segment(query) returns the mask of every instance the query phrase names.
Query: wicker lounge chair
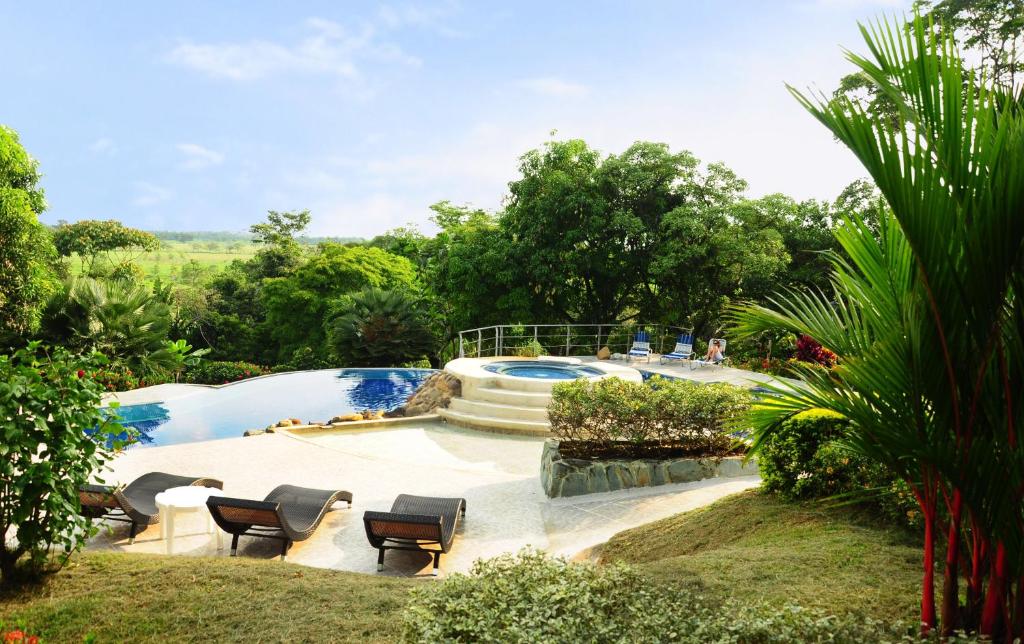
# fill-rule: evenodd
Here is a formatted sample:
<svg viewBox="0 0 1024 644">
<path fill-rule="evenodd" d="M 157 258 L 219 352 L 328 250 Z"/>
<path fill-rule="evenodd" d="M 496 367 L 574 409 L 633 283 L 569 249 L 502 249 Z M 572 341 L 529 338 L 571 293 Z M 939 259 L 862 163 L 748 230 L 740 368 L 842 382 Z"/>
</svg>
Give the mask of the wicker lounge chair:
<svg viewBox="0 0 1024 644">
<path fill-rule="evenodd" d="M 429 552 L 433 554 L 433 576 L 438 575 L 441 554 L 447 553 L 451 548 L 458 521 L 465 516 L 466 502 L 461 498 L 422 497 L 402 494 L 397 497 L 390 512 L 368 511 L 364 513 L 364 524 L 369 543 L 379 550 L 377 569 L 382 571 L 385 551 L 389 549 Z"/>
<path fill-rule="evenodd" d="M 263 501 L 227 497 L 211 496 L 207 501 L 207 505 L 216 523 L 226 532 L 233 535 L 231 547 L 231 556 L 236 556 L 239 539 L 242 535 L 282 540 L 281 559 L 285 560 L 292 543 L 307 539 L 315 532 L 324 516 L 334 503 L 345 500 L 351 508 L 353 496 L 351 492 L 338 490 L 325 490 L 305 488 L 289 485 L 281 485 L 270 492 Z"/>
<path fill-rule="evenodd" d="M 156 506 L 155 496 L 168 489 L 176 487 L 197 486 L 223 488 L 223 483 L 217 479 L 202 477 L 181 476 L 158 472 L 152 472 L 143 475 L 124 487 L 88 484 L 78 489 L 82 515 L 92 518 L 101 518 L 130 523 L 129 544 L 133 543 L 140 529 L 159 522 L 159 512 Z"/>
</svg>

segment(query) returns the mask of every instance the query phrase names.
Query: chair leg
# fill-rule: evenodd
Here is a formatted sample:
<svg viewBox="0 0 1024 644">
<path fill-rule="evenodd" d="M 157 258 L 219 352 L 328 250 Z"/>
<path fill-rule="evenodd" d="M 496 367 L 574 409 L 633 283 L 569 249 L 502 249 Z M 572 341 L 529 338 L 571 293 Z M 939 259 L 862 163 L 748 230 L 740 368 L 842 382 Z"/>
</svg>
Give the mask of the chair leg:
<svg viewBox="0 0 1024 644">
<path fill-rule="evenodd" d="M 281 560 L 284 561 L 286 560 L 288 550 L 292 544 L 291 540 L 286 539 L 282 542 L 281 555 Z"/>
<path fill-rule="evenodd" d="M 134 521 L 132 521 L 130 525 L 129 540 L 129 545 L 133 545 L 139 530 L 139 524 Z"/>
<path fill-rule="evenodd" d="M 385 548 L 380 548 L 379 551 L 377 563 L 377 571 L 379 572 L 383 570 L 383 565 L 385 552 Z"/>
<path fill-rule="evenodd" d="M 232 539 L 230 555 L 231 557 L 237 556 L 237 551 L 239 538 L 239 534 L 233 534 Z"/>
<path fill-rule="evenodd" d="M 439 551 L 434 553 L 434 558 L 433 565 L 432 576 L 437 577 L 439 574 L 439 566 L 440 558 L 442 553 Z"/>
</svg>

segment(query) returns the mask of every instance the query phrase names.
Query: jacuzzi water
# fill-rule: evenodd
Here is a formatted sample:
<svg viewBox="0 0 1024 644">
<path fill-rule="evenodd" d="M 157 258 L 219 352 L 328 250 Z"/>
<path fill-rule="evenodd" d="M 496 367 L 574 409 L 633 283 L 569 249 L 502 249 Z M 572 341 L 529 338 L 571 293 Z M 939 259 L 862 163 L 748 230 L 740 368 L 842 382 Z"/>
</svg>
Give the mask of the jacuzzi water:
<svg viewBox="0 0 1024 644">
<path fill-rule="evenodd" d="M 504 375 L 526 378 L 554 380 L 571 380 L 604 375 L 604 372 L 598 369 L 577 364 L 549 361 L 504 361 L 490 363 L 484 366 L 485 370 Z"/>
<path fill-rule="evenodd" d="M 333 416 L 368 410 L 391 410 L 401 405 L 433 371 L 425 369 L 333 369 L 282 374 L 249 380 L 214 389 L 204 389 L 159 403 L 120 406 L 116 412 L 122 419 L 122 423 L 139 431 L 138 446 L 166 445 L 214 439 L 240 437 L 246 429 L 260 429 L 286 418 L 296 418 L 305 422 L 326 422 Z"/>
</svg>

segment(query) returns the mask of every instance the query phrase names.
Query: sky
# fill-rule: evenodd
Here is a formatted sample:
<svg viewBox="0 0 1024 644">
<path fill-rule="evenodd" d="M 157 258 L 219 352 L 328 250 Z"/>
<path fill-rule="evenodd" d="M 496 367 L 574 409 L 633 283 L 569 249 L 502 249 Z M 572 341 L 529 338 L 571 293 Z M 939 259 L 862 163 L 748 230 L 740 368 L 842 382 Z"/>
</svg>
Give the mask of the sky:
<svg viewBox="0 0 1024 644">
<path fill-rule="evenodd" d="M 0 98 L 0 122 L 15 129 L 40 166 L 49 206 L 42 220 L 116 219 L 146 230 L 245 231 L 269 210 L 310 209 L 313 218 L 309 234 L 365 238 L 411 222 L 430 233 L 429 205 L 441 200 L 499 210 L 522 154 L 553 138 L 581 138 L 603 153 L 619 153 L 637 139 L 668 143 L 673 151 L 689 150 L 704 162 L 723 162 L 749 182 L 749 197 L 782 192 L 799 199 L 833 199 L 848 182 L 865 175 L 857 161 L 790 97 L 785 84 L 829 92 L 850 69 L 842 48 L 865 51 L 856 23 L 905 11 L 911 0 L 560 1 L 395 3 L 349 2 L 31 2 L 0 0 L 0 58 L 6 62 Z"/>
</svg>

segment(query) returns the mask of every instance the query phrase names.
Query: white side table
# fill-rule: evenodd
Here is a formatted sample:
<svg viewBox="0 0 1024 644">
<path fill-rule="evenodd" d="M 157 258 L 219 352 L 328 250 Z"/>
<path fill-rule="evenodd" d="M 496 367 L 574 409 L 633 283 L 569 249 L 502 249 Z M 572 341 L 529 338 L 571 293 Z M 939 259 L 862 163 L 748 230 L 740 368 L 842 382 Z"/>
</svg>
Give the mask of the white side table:
<svg viewBox="0 0 1024 644">
<path fill-rule="evenodd" d="M 165 550 L 167 554 L 173 554 L 173 544 L 175 533 L 175 516 L 180 513 L 199 512 L 206 513 L 207 525 L 207 532 L 216 534 L 218 549 L 222 549 L 222 533 L 217 527 L 206 505 L 207 498 L 223 493 L 220 489 L 195 486 L 182 486 L 168 489 L 155 496 L 155 502 L 160 514 L 161 535 L 165 542 Z"/>
</svg>

